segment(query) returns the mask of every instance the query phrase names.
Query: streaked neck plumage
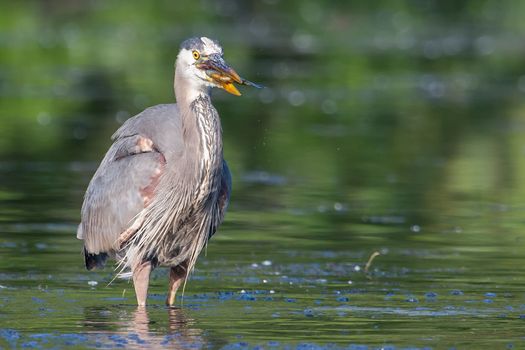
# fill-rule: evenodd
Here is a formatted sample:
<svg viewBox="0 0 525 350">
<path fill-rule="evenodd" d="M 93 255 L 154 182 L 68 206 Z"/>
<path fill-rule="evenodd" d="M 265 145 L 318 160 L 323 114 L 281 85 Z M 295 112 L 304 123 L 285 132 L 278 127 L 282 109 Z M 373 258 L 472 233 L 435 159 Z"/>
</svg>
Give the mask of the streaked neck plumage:
<svg viewBox="0 0 525 350">
<path fill-rule="evenodd" d="M 194 78 L 189 78 L 180 72 L 178 66 L 175 73 L 174 85 L 175 95 L 181 118 L 185 148 L 183 158 L 188 171 L 185 172 L 184 176 L 193 186 L 199 192 L 199 196 L 207 195 L 217 187 L 216 181 L 217 173 L 222 167 L 223 152 L 222 133 L 219 115 L 211 103 L 210 88 L 201 83 Z"/>
</svg>

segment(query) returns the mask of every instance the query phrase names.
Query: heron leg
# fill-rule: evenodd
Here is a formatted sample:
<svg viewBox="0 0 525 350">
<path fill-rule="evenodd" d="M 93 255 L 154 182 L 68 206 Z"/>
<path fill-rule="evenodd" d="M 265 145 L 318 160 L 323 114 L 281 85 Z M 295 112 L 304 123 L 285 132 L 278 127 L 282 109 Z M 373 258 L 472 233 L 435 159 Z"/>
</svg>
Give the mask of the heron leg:
<svg viewBox="0 0 525 350">
<path fill-rule="evenodd" d="M 149 260 L 137 265 L 133 271 L 133 280 L 137 301 L 138 306 L 145 306 L 146 304 L 147 295 L 149 283 L 149 279 L 150 273 L 152 269 L 152 264 Z"/>
<path fill-rule="evenodd" d="M 144 221 L 144 217 L 140 217 L 135 220 L 131 226 L 121 233 L 117 241 L 118 249 L 122 249 L 127 242 L 131 239 L 140 228 L 142 225 Z"/>
<path fill-rule="evenodd" d="M 187 264 L 185 263 L 180 264 L 180 265 L 170 268 L 170 273 L 169 278 L 170 278 L 168 294 L 166 301 L 166 306 L 173 306 L 175 299 L 177 291 L 180 286 L 184 280 L 187 274 Z"/>
</svg>

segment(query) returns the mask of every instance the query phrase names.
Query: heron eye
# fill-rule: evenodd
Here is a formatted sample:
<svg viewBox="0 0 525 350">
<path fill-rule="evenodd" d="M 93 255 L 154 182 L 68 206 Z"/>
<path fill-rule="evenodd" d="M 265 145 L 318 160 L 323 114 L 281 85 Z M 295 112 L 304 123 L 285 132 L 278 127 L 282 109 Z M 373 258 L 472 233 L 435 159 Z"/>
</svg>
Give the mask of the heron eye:
<svg viewBox="0 0 525 350">
<path fill-rule="evenodd" d="M 198 51 L 194 50 L 193 49 L 192 54 L 194 59 L 197 60 L 200 58 L 200 53 Z"/>
</svg>

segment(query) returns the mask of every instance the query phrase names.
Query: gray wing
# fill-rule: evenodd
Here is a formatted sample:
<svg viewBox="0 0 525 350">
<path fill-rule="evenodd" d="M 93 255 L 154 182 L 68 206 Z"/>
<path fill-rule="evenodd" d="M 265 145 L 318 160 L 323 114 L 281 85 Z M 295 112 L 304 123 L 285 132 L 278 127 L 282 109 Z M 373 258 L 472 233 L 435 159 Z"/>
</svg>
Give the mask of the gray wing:
<svg viewBox="0 0 525 350">
<path fill-rule="evenodd" d="M 181 147 L 180 130 L 180 121 L 178 117 L 178 112 L 175 105 L 163 105 L 153 107 L 128 120 L 113 136 L 114 143 L 106 154 L 90 183 L 86 192 L 82 209 L 82 219 L 76 236 L 84 241 L 85 248 L 89 254 L 118 251 L 117 240 L 121 233 L 132 224 L 133 220 L 151 201 L 154 195 L 156 186 L 165 167 L 167 153 L 173 161 L 174 156 Z"/>
</svg>

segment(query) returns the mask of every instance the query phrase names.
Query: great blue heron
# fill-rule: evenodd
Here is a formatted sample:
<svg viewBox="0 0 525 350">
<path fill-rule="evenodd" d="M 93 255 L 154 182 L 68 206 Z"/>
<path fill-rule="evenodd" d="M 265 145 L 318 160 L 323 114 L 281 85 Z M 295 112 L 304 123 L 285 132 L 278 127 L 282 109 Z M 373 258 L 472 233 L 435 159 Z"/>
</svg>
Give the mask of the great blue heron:
<svg viewBox="0 0 525 350">
<path fill-rule="evenodd" d="M 83 201 L 81 222 L 78 228 L 77 237 L 84 240 L 84 252 L 86 268 L 103 267 L 108 256 L 117 258 L 122 268 L 131 268 L 138 306 L 146 305 L 150 271 L 155 267 L 161 265 L 170 267 L 169 288 L 166 304 L 173 305 L 178 288 L 192 270 L 200 252 L 222 221 L 229 202 L 231 187 L 230 173 L 223 156 L 222 130 L 219 116 L 210 99 L 211 87 L 219 87 L 234 95 L 241 95 L 233 83 L 258 86 L 240 77 L 223 59 L 223 50 L 217 41 L 203 37 L 188 39 L 182 43 L 175 65 L 174 87 L 177 104 L 156 105 L 127 120 L 112 136 L 113 143 L 90 182 Z"/>
</svg>

